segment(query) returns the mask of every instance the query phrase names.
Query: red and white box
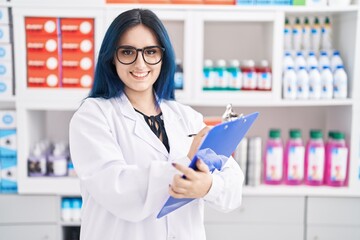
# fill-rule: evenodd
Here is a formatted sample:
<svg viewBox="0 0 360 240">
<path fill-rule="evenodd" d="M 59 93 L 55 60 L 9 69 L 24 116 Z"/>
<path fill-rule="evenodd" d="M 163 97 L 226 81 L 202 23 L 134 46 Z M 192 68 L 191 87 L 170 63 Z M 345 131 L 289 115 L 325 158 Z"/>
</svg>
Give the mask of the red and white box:
<svg viewBox="0 0 360 240">
<path fill-rule="evenodd" d="M 49 36 L 51 35 L 56 36 L 60 34 L 60 31 L 58 26 L 59 20 L 58 18 L 44 17 L 25 17 L 25 24 L 26 36 L 30 36 L 30 35 L 34 36 L 38 36 L 42 35 Z"/>
<path fill-rule="evenodd" d="M 60 23 L 61 35 L 64 37 L 85 37 L 94 36 L 94 19 L 92 18 L 62 18 L 60 19 Z"/>
</svg>

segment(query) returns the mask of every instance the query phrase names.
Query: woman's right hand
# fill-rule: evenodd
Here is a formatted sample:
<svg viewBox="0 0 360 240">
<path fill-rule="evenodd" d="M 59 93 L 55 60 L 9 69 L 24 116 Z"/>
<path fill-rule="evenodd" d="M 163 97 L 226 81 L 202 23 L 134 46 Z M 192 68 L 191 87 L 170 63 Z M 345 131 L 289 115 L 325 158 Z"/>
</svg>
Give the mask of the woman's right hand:
<svg viewBox="0 0 360 240">
<path fill-rule="evenodd" d="M 212 127 L 206 126 L 201 130 L 193 137 L 193 141 L 191 145 L 190 149 L 187 156 L 188 156 L 189 159 L 192 160 L 197 151 L 201 144 L 203 139 L 207 133 L 208 133 L 211 128 Z"/>
</svg>

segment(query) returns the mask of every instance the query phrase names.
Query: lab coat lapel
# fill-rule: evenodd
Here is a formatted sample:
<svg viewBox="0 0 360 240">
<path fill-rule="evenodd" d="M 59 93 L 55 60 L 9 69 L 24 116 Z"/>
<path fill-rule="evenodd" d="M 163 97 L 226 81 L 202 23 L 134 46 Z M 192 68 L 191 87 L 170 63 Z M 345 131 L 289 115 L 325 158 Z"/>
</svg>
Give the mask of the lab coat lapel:
<svg viewBox="0 0 360 240">
<path fill-rule="evenodd" d="M 163 114 L 165 127 L 169 141 L 170 149 L 170 158 L 172 158 L 180 155 L 180 156 L 186 153 L 187 147 L 188 149 L 186 140 L 185 138 L 185 142 L 183 141 L 182 140 L 184 133 L 181 126 L 182 126 L 181 121 L 182 118 L 180 114 L 179 114 L 175 111 L 171 109 L 167 102 L 162 102 L 160 105 Z"/>
<path fill-rule="evenodd" d="M 135 112 L 135 111 L 130 102 L 125 95 L 122 95 L 118 100 L 118 101 L 120 105 L 120 110 L 123 115 L 133 121 L 135 121 L 134 134 L 146 142 L 158 151 L 167 156 L 169 155 L 164 145 L 156 135 L 152 132 L 150 128 L 144 120 L 144 119 L 137 115 L 139 114 Z M 141 149 L 138 150 L 141 151 Z"/>
</svg>

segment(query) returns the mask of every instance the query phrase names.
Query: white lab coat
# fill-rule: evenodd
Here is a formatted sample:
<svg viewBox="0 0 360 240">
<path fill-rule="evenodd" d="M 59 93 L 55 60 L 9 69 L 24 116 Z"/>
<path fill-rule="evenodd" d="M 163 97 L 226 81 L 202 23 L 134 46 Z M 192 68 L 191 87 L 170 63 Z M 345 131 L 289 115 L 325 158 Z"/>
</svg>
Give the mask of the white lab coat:
<svg viewBox="0 0 360 240">
<path fill-rule="evenodd" d="M 208 194 L 202 199 L 197 199 L 164 217 L 160 219 L 155 218 L 168 196 L 168 187 L 177 171 L 170 163 L 175 162 L 187 165 L 190 161 L 186 156 L 193 140 L 186 135 L 196 133 L 204 127 L 202 115 L 190 108 L 174 101 L 162 101 L 160 107 L 163 114 L 164 123 L 170 146 L 170 154 L 162 143 L 153 133 L 140 114 L 136 113 L 127 97 L 123 93 L 122 97 L 107 100 L 90 98 L 86 99 L 74 115 L 70 124 L 70 150 L 75 169 L 79 177 L 81 186 L 81 194 L 83 199 L 81 231 L 81 240 L 115 239 L 120 240 L 128 239 L 133 240 L 163 240 L 167 239 L 188 240 L 202 240 L 206 239 L 203 221 L 204 202 L 223 211 L 227 211 L 237 208 L 241 202 L 242 186 L 244 177 L 242 172 L 233 158 L 229 159 L 221 172 L 217 171 L 213 172 L 213 182 Z"/>
</svg>

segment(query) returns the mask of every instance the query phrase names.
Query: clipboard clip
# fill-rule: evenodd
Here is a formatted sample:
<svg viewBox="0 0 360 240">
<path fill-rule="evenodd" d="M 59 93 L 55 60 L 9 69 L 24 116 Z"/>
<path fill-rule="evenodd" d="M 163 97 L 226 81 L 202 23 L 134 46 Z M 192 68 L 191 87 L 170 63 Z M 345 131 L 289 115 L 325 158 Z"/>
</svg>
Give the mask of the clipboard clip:
<svg viewBox="0 0 360 240">
<path fill-rule="evenodd" d="M 244 115 L 242 114 L 238 114 L 233 111 L 232 104 L 228 104 L 226 107 L 226 109 L 223 115 L 222 116 L 222 120 L 223 122 L 227 122 L 235 120 L 241 118 L 243 118 Z"/>
</svg>

